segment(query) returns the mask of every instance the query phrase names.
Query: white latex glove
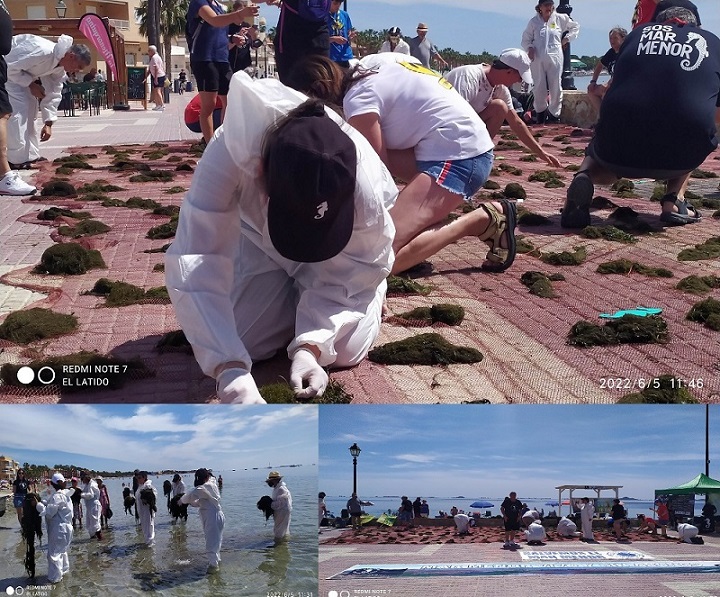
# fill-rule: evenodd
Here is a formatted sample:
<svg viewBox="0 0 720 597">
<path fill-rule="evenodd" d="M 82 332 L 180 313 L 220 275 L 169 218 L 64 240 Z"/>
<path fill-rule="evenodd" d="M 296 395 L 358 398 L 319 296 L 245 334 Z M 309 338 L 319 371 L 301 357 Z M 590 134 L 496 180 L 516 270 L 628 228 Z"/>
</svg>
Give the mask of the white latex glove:
<svg viewBox="0 0 720 597">
<path fill-rule="evenodd" d="M 322 395 L 328 384 L 328 375 L 317 362 L 315 356 L 309 351 L 305 349 L 299 349 L 293 357 L 290 374 L 291 387 L 298 398 L 310 398 Z M 307 387 L 304 387 L 304 382 L 307 382 Z"/>
<path fill-rule="evenodd" d="M 253 378 L 247 370 L 240 368 L 230 368 L 221 372 L 216 381 L 217 395 L 221 402 L 227 403 L 244 404 L 265 404 L 266 402 L 260 394 Z"/>
</svg>

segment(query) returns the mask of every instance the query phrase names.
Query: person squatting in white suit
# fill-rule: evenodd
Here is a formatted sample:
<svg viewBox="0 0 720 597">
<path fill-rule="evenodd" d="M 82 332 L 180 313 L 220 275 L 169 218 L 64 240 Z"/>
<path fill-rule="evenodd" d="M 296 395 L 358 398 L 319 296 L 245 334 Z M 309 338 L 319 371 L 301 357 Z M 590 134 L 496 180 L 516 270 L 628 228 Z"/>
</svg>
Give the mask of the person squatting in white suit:
<svg viewBox="0 0 720 597">
<path fill-rule="evenodd" d="M 221 560 L 220 555 L 225 518 L 220 503 L 221 494 L 214 477 L 208 469 L 202 468 L 196 471 L 193 489 L 183 495 L 180 499 L 180 503 L 198 507 L 205 537 L 205 545 L 209 569 L 217 569 Z"/>
<path fill-rule="evenodd" d="M 561 79 L 563 67 L 563 45 L 577 38 L 579 31 L 579 24 L 568 15 L 555 12 L 553 0 L 540 0 L 535 8 L 537 13 L 529 22 L 522 36 L 521 46 L 528 54 L 531 60 L 531 72 L 534 83 L 533 93 L 534 97 L 534 106 L 539 122 L 545 122 L 547 116 L 558 120 L 562 106 L 562 97 Z M 548 91 L 551 98 L 548 104 Z"/>
<path fill-rule="evenodd" d="M 67 73 L 85 69 L 91 62 L 91 52 L 85 44 L 73 44 L 73 38 L 62 34 L 56 43 L 42 37 L 30 34 L 13 36 L 11 52 L 6 56 L 8 75 L 6 86 L 13 112 L 7 124 L 7 160 L 14 165 L 22 165 L 37 160 L 40 156 L 36 119 L 38 110 L 38 99 L 44 125 L 40 133 L 40 141 L 50 140 L 52 125 L 57 119 L 57 110 L 61 100 L 62 85 Z"/>
<path fill-rule="evenodd" d="M 275 541 L 278 542 L 285 540 L 289 534 L 292 508 L 292 498 L 291 494 L 278 471 L 271 471 L 266 481 L 269 486 L 273 488 L 272 495 L 272 502 L 271 506 L 273 510 L 274 528 L 273 530 Z"/>
<path fill-rule="evenodd" d="M 542 524 L 539 520 L 536 520 L 529 524 L 529 525 L 525 532 L 526 539 L 529 545 L 538 545 L 545 541 L 547 537 L 546 532 Z"/>
<path fill-rule="evenodd" d="M 73 509 L 68 490 L 65 489 L 65 480 L 62 474 L 56 472 L 51 479 L 51 485 L 54 491 L 42 502 L 37 503 L 36 509 L 40 515 L 44 515 L 47 529 L 47 537 L 48 582 L 55 584 L 61 581 L 64 574 L 70 570 L 68 552 L 73 536 L 73 529 L 72 525 Z"/>
<path fill-rule="evenodd" d="M 81 489 L 81 497 L 84 502 L 86 528 L 90 537 L 97 537 L 99 541 L 102 538 L 100 516 L 101 512 L 100 493 L 98 485 L 90 476 L 88 472 L 82 471 L 80 475 L 83 486 Z"/>
<path fill-rule="evenodd" d="M 226 119 L 207 147 L 182 206 L 176 237 L 165 257 L 166 283 L 178 320 L 204 373 L 215 378 L 221 402 L 264 403 L 250 372 L 253 361 L 267 359 L 284 348 L 292 361 L 289 380 L 298 398 L 320 396 L 329 382 L 324 367 L 355 366 L 365 357 L 379 331 L 387 278 L 394 260 L 392 246 L 395 230 L 388 211 L 399 193 L 389 173 L 365 138 L 328 108 L 273 79 L 254 80 L 241 71 L 231 79 Z"/>
<path fill-rule="evenodd" d="M 141 529 L 145 542 L 148 547 L 152 547 L 155 542 L 154 514 L 157 510 L 156 504 L 157 502 L 157 492 L 148 478 L 147 472 L 141 471 L 136 475 L 139 482 L 139 486 L 135 495 L 138 514 L 140 519 Z M 142 494 L 143 490 L 150 490 L 154 497 L 149 500 L 143 499 Z"/>
<path fill-rule="evenodd" d="M 692 543 L 692 539 L 699 534 L 699 530 L 696 526 L 686 523 L 682 523 L 677 525 L 678 538 L 681 542 Z"/>
</svg>

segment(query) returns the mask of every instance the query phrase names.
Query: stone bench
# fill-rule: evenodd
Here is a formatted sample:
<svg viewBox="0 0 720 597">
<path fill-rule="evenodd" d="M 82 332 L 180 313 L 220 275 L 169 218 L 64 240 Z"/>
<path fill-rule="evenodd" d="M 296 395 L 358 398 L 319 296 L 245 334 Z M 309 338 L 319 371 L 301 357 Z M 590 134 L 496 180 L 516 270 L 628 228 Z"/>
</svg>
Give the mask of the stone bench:
<svg viewBox="0 0 720 597">
<path fill-rule="evenodd" d="M 560 119 L 561 123 L 583 128 L 589 128 L 597 121 L 597 113 L 588 100 L 586 91 L 575 90 L 577 91 L 563 91 L 563 98 L 562 109 Z"/>
</svg>

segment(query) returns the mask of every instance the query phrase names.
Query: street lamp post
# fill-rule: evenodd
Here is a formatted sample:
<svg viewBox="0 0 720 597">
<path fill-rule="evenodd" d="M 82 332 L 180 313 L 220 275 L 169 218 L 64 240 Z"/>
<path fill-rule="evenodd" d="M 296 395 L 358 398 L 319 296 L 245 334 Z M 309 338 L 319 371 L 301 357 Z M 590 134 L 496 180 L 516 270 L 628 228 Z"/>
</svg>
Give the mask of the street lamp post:
<svg viewBox="0 0 720 597">
<path fill-rule="evenodd" d="M 56 4 L 55 8 L 57 15 L 57 17 L 61 19 L 65 17 L 67 9 L 67 7 L 64 1 L 62 0 L 58 0 L 57 4 Z"/>
<path fill-rule="evenodd" d="M 572 75 L 570 42 L 563 46 L 563 69 L 561 81 L 561 86 L 563 90 L 576 90 L 574 83 L 574 79 Z M 570 16 L 573 9 L 570 5 L 569 0 L 560 0 L 557 10 L 558 13 Z"/>
<path fill-rule="evenodd" d="M 353 458 L 353 493 L 357 495 L 357 459 L 361 451 L 356 442 L 349 448 L 349 450 Z"/>
</svg>

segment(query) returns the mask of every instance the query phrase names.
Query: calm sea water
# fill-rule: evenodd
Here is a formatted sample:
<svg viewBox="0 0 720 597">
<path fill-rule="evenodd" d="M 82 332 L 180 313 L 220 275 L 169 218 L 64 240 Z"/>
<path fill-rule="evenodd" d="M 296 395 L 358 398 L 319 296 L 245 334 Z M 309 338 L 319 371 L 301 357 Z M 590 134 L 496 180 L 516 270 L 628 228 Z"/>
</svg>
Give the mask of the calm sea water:
<svg viewBox="0 0 720 597">
<path fill-rule="evenodd" d="M 430 517 L 437 516 L 439 510 L 449 513 L 451 508 L 455 506 L 466 513 L 479 512 L 484 515 L 489 510 L 492 516 L 501 515 L 500 507 L 504 497 L 496 498 L 467 498 L 463 499 L 421 496 L 421 498 L 426 499 L 430 508 Z M 364 511 L 368 514 L 377 516 L 390 510 L 395 514 L 400 504 L 400 497 L 369 497 L 361 495 L 362 500 L 373 502 L 374 506 L 365 506 Z M 634 518 L 638 514 L 652 515 L 651 508 L 654 501 L 644 500 L 625 500 L 624 503 L 630 517 Z M 557 500 L 557 498 L 546 498 L 528 499 L 521 496 L 517 499 L 540 511 L 543 510 L 546 515 L 552 510 L 558 511 L 559 507 L 546 504 Z M 337 497 L 326 496 L 325 501 L 328 509 L 335 515 L 340 516 L 342 509 L 346 508 L 348 497 Z M 470 504 L 476 501 L 486 501 L 492 503 L 494 507 L 482 508 L 470 508 Z M 699 497 L 695 503 L 695 515 L 699 516 L 704 502 Z M 570 509 L 569 505 L 563 505 L 561 515 L 567 515 Z M 574 492 L 573 499 L 577 496 L 582 497 L 582 493 Z M 609 493 L 604 493 L 603 497 L 612 495 Z M 416 496 L 409 496 L 413 502 Z"/>
<path fill-rule="evenodd" d="M 221 555 L 222 561 L 219 573 L 207 574 L 207 562 L 204 552 L 204 539 L 198 509 L 190 507 L 188 523 L 172 524 L 162 492 L 162 484 L 166 477 L 151 477 L 160 497 L 156 519 L 156 547 L 146 548 L 133 516 L 125 515 L 122 506 L 122 482 L 133 484 L 131 479 L 106 479 L 114 515 L 102 542 L 89 538 L 85 529 L 77 529 L 69 552 L 71 571 L 51 593 L 53 597 L 139 596 L 150 592 L 163 596 L 264 597 L 270 592 L 317 592 L 317 475 L 314 467 L 280 468 L 293 499 L 290 542 L 273 548 L 272 518 L 267 523 L 255 502 L 270 491 L 264 481 L 269 471 L 215 471 L 223 476 L 222 506 L 226 518 Z M 7 587 L 30 587 L 23 565 L 25 547 L 13 509 L 9 509 L 0 520 L 0 592 L 5 595 Z M 44 535 L 42 548 L 37 548 L 35 585 L 47 585 L 47 558 Z M 184 474 L 183 479 L 187 486 L 192 486 L 193 474 Z M 39 595 L 37 590 L 27 589 L 26 595 Z"/>
</svg>

